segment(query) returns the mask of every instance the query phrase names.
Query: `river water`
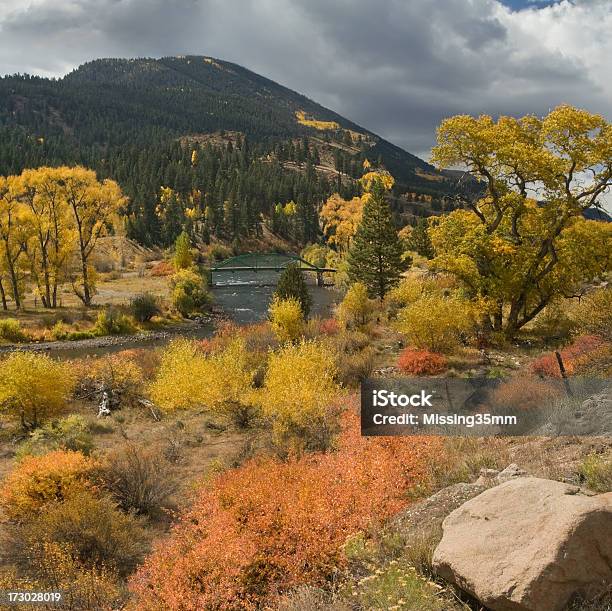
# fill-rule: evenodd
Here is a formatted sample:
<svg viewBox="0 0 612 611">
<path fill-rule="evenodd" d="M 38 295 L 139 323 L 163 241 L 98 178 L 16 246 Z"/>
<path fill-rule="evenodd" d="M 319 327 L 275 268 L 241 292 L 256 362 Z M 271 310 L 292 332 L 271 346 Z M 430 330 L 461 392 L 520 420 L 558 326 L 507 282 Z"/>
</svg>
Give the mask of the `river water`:
<svg viewBox="0 0 612 611">
<path fill-rule="evenodd" d="M 260 271 L 256 272 L 241 272 L 227 273 L 214 278 L 216 284 L 212 289 L 215 302 L 239 324 L 246 324 L 261 321 L 266 319 L 269 304 L 280 274 L 274 271 Z M 331 288 L 320 287 L 316 286 L 316 278 L 314 274 L 304 273 L 305 278 L 308 284 L 313 301 L 311 316 L 328 317 L 338 298 L 337 292 Z"/>
</svg>

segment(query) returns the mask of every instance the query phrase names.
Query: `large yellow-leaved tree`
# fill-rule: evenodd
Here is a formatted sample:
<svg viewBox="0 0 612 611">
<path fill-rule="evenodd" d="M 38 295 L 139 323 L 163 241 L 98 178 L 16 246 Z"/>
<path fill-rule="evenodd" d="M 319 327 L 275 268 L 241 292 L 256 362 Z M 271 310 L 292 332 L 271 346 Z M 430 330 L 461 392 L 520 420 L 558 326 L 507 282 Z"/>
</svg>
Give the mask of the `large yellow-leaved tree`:
<svg viewBox="0 0 612 611">
<path fill-rule="evenodd" d="M 81 273 L 77 282 L 72 282 L 76 293 L 86 306 L 91 305 L 92 291 L 89 267 L 89 261 L 98 240 L 110 226 L 116 222 L 118 212 L 123 207 L 125 200 L 117 183 L 109 179 L 99 182 L 94 171 L 81 167 L 63 168 L 64 174 L 60 181 L 65 199 L 72 212 L 76 230 Z M 76 288 L 79 283 L 81 288 Z"/>
<path fill-rule="evenodd" d="M 464 207 L 437 221 L 430 231 L 436 254 L 433 265 L 458 277 L 472 297 L 480 303 L 485 325 L 511 338 L 559 295 L 571 295 L 578 285 L 601 276 L 610 268 L 612 230 L 609 224 L 584 220 L 583 211 L 597 206 L 600 198 L 612 183 L 612 126 L 601 116 L 565 105 L 557 108 L 544 118 L 529 116 L 518 118 L 502 116 L 496 121 L 489 116 L 457 116 L 444 120 L 438 130 L 438 144 L 433 150 L 432 160 L 440 167 L 463 166 L 480 184 L 479 196 L 470 195 L 468 191 L 456 195 Z"/>
<path fill-rule="evenodd" d="M 40 167 L 26 170 L 18 176 L 0 177 L 0 295 L 3 309 L 7 309 L 7 293 L 1 281 L 6 280 L 17 310 L 22 306 L 23 280 L 27 272 L 39 295 L 44 307 L 53 308 L 58 305 L 58 287 L 70 278 L 76 293 L 86 306 L 90 306 L 94 292 L 90 266 L 90 259 L 99 238 L 114 225 L 125 200 L 117 183 L 111 180 L 99 181 L 94 171 L 81 167 Z M 72 260 L 76 255 L 78 272 L 74 273 Z"/>
</svg>

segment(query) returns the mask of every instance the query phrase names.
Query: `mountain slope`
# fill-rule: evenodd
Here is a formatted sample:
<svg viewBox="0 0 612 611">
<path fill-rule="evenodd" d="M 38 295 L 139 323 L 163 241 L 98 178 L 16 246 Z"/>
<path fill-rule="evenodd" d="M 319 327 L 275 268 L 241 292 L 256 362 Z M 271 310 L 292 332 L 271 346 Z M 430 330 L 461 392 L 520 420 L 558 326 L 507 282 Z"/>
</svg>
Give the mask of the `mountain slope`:
<svg viewBox="0 0 612 611">
<path fill-rule="evenodd" d="M 207 57 L 187 56 L 156 59 L 105 59 L 88 62 L 60 80 L 23 77 L 6 77 L 0 80 L 0 124 L 23 127 L 41 137 L 60 134 L 77 139 L 81 146 L 126 144 L 145 133 L 152 138 L 168 135 L 182 136 L 192 133 L 207 133 L 223 130 L 240 132 L 257 141 L 269 141 L 313 134 L 319 130 L 299 123 L 295 114 L 300 111 L 319 121 L 338 123 L 339 130 L 330 130 L 330 135 L 346 130 L 361 134 L 368 141 L 371 156 L 378 158 L 393 171 L 399 181 L 410 187 L 426 186 L 443 191 L 446 185 L 423 182 L 423 174 L 440 175 L 428 164 L 306 97 L 235 64 Z M 421 177 L 414 172 L 418 167 Z"/>
</svg>

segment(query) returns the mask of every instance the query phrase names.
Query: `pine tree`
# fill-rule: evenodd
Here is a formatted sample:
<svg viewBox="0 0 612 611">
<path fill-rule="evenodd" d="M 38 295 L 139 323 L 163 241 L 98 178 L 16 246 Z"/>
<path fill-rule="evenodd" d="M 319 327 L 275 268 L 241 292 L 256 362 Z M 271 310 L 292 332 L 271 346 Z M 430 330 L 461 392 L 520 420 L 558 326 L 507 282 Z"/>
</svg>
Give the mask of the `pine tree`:
<svg viewBox="0 0 612 611">
<path fill-rule="evenodd" d="M 370 195 L 364 206 L 362 220 L 355 234 L 348 256 L 348 273 L 352 282 L 361 282 L 366 285 L 370 296 L 377 297 L 382 301 L 389 290 L 398 283 L 402 271 L 407 267 L 402 258 L 403 251 L 402 244 L 392 220 L 391 212 L 385 198 L 385 190 L 381 180 L 375 180 L 372 186 Z"/>
<path fill-rule="evenodd" d="M 274 296 L 280 299 L 285 299 L 292 298 L 297 299 L 300 303 L 304 318 L 308 317 L 312 303 L 312 299 L 302 273 L 297 264 L 291 263 L 285 268 L 278 281 Z"/>
<path fill-rule="evenodd" d="M 431 240 L 428 233 L 428 224 L 426 219 L 423 218 L 418 220 L 409 237 L 408 244 L 409 249 L 430 260 L 434 257 L 435 253 Z"/>
</svg>

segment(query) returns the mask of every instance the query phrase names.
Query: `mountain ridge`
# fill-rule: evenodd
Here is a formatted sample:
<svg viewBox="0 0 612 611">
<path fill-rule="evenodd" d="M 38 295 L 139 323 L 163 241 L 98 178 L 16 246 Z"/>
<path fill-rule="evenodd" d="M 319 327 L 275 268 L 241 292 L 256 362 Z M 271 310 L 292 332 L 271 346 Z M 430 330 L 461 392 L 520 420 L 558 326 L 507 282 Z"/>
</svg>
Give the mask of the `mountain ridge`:
<svg viewBox="0 0 612 611">
<path fill-rule="evenodd" d="M 371 150 L 371 155 L 381 155 L 391 161 L 398 179 L 415 188 L 422 182 L 414 173 L 414 167 L 438 176 L 445 176 L 425 161 L 300 93 L 237 64 L 206 56 L 183 55 L 158 58 L 101 58 L 84 63 L 61 78 L 55 79 L 25 75 L 0 77 L 0 91 L 21 79 L 22 83 L 30 79 L 40 88 L 46 86 L 56 95 L 49 96 L 56 102 L 63 97 L 72 97 L 76 103 L 92 102 L 95 108 L 95 101 L 83 99 L 75 90 L 79 85 L 88 84 L 93 86 L 102 100 L 107 100 L 109 91 L 126 87 L 132 94 L 146 86 L 150 89 L 146 100 L 137 99 L 127 103 L 122 99 L 126 112 L 141 111 L 146 102 L 154 107 L 159 106 L 159 98 L 176 94 L 181 101 L 190 93 L 206 97 L 202 101 L 214 106 L 220 97 L 228 96 L 232 98 L 232 105 L 238 111 L 245 106 L 244 101 L 248 97 L 248 105 L 260 111 L 258 120 L 265 125 L 267 118 L 273 118 L 276 126 L 265 126 L 264 136 L 278 137 L 308 133 L 308 128 L 299 128 L 294 114 L 301 109 L 321 120 L 338 122 L 342 128 L 365 134 L 375 140 Z M 163 124 L 181 135 L 188 135 L 188 126 L 198 126 L 195 114 L 203 104 L 194 104 L 194 109 L 185 104 L 183 121 L 179 108 L 169 107 L 170 112 L 163 113 Z M 200 121 L 204 129 L 195 131 L 209 132 L 218 129 L 241 131 L 252 138 L 254 129 L 250 129 L 249 121 L 238 121 L 230 116 L 228 125 L 210 121 Z M 267 102 L 275 104 L 271 112 L 262 107 Z M 152 118 L 152 124 L 158 125 L 162 117 Z M 0 96 L 0 113 L 3 104 Z"/>
</svg>

